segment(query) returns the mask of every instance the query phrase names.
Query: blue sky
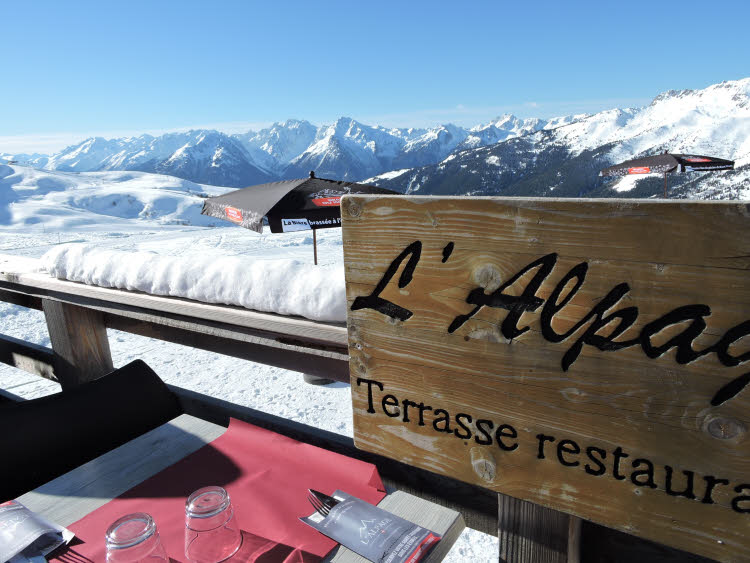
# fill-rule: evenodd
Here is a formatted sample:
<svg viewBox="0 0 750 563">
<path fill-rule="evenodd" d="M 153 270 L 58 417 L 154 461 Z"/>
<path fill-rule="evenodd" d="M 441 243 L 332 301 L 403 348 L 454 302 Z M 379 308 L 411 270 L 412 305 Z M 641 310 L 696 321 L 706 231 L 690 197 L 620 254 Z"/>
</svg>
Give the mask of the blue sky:
<svg viewBox="0 0 750 563">
<path fill-rule="evenodd" d="M 706 2 L 530 2 L 480 1 L 450 2 L 409 0 L 285 2 L 220 1 L 17 1 L 0 0 L 3 17 L 0 39 L 0 151 L 51 151 L 91 135 L 113 136 L 206 127 L 237 133 L 293 117 L 321 124 L 345 115 L 369 124 L 392 126 L 427 126 L 449 122 L 471 126 L 507 112 L 523 117 L 547 117 L 646 104 L 656 95 L 669 89 L 702 88 L 717 82 L 750 76 L 750 43 L 747 31 L 750 3 L 744 1 Z"/>
</svg>

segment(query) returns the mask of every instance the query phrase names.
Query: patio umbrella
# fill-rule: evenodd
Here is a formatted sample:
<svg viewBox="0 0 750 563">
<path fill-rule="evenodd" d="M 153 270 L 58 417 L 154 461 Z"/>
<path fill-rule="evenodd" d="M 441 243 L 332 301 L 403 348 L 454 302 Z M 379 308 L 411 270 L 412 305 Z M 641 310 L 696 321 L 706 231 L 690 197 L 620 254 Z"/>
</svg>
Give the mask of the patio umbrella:
<svg viewBox="0 0 750 563">
<path fill-rule="evenodd" d="M 317 265 L 317 252 L 316 229 L 341 227 L 340 198 L 346 194 L 399 194 L 394 191 L 369 185 L 318 178 L 311 171 L 310 178 L 280 181 L 243 188 L 223 195 L 209 198 L 205 200 L 201 213 L 210 216 L 231 221 L 244 227 L 261 233 L 263 229 L 263 218 L 266 217 L 272 233 L 292 232 L 306 230 L 313 230 L 314 260 Z"/>
<path fill-rule="evenodd" d="M 666 173 L 671 172 L 729 170 L 734 168 L 734 161 L 713 157 L 699 155 L 677 154 L 665 153 L 661 154 L 627 161 L 604 169 L 600 171 L 600 176 L 623 176 L 633 174 L 664 173 L 664 198 L 667 194 L 667 186 Z"/>
</svg>

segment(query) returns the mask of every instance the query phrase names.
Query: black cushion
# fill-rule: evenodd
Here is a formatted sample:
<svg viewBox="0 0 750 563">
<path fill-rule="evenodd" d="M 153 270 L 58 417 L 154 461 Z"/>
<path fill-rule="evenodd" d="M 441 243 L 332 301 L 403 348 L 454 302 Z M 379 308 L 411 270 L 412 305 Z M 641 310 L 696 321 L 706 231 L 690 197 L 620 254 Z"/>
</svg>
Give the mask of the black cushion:
<svg viewBox="0 0 750 563">
<path fill-rule="evenodd" d="M 151 368 L 141 360 L 137 360 L 98 379 L 56 394 L 5 406 L 0 413 L 0 501 L 11 499 L 37 487 L 54 478 L 178 416 L 181 412 L 177 398 Z"/>
</svg>

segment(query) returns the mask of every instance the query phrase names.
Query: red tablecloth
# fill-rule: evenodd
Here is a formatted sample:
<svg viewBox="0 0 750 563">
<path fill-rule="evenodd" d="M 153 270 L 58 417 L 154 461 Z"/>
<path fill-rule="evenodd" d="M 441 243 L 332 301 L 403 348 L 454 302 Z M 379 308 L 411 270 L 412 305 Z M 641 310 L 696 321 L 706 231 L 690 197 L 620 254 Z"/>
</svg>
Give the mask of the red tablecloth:
<svg viewBox="0 0 750 563">
<path fill-rule="evenodd" d="M 210 485 L 222 485 L 230 494 L 243 535 L 243 546 L 231 561 L 284 562 L 314 562 L 325 556 L 337 544 L 297 519 L 312 512 L 307 496 L 307 489 L 312 488 L 329 494 L 338 488 L 376 505 L 385 495 L 385 489 L 374 465 L 299 442 L 256 426 L 232 419 L 228 430 L 219 438 L 89 514 L 69 527 L 77 537 L 66 551 L 60 553 L 54 561 L 105 561 L 104 534 L 109 524 L 124 514 L 141 511 L 151 514 L 156 522 L 163 542 L 172 561 L 184 561 L 184 507 L 187 496 L 196 489 Z"/>
</svg>

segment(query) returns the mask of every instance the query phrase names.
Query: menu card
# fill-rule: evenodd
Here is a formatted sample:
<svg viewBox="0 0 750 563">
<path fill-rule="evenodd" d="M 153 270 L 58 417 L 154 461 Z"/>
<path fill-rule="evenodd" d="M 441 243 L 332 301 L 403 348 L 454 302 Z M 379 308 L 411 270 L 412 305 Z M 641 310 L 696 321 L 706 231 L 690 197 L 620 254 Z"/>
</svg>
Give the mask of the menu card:
<svg viewBox="0 0 750 563">
<path fill-rule="evenodd" d="M 440 536 L 429 530 L 406 520 L 342 491 L 336 490 L 328 500 L 328 505 L 320 511 L 316 510 L 310 516 L 300 519 L 305 523 L 369 560 L 378 563 L 417 563 L 423 559 L 440 540 Z M 320 498 L 321 494 L 310 491 Z"/>
<path fill-rule="evenodd" d="M 21 563 L 27 561 L 32 561 L 40 556 L 45 556 L 64 543 L 68 543 L 73 538 L 73 533 L 62 527 L 31 511 L 18 501 L 12 500 L 0 504 L 0 561 L 8 561 L 12 563 Z"/>
</svg>

